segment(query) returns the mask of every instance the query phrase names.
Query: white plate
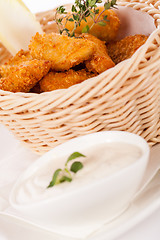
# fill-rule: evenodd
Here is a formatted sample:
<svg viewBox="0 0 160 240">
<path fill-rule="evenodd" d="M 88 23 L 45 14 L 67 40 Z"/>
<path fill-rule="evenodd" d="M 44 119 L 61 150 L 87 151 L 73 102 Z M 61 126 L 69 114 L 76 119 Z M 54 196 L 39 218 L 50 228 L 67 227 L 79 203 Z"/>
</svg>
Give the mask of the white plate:
<svg viewBox="0 0 160 240">
<path fill-rule="evenodd" d="M 0 205 L 1 209 L 0 218 L 0 239 L 17 240 L 23 239 L 24 240 L 32 239 L 59 240 L 72 240 L 54 233 L 54 228 L 52 232 L 47 231 L 43 226 L 37 226 L 31 222 L 27 222 L 23 217 L 19 217 L 17 212 L 8 205 L 8 197 L 11 189 L 16 179 L 20 174 L 23 171 L 35 160 L 38 156 L 26 149 L 18 142 L 14 138 L 4 127 L 0 125 L 0 145 L 3 152 L 0 151 Z M 124 214 L 111 223 L 104 226 L 91 236 L 86 239 L 89 240 L 101 240 L 114 239 L 125 233 L 126 234 L 132 228 L 138 224 L 140 224 L 143 220 L 147 220 L 149 216 L 155 212 L 155 210 L 160 210 L 160 173 L 158 172 L 156 176 L 141 195 L 132 204 L 127 210 Z M 152 155 L 156 156 L 160 154 L 160 145 L 153 148 Z M 151 224 L 155 225 L 157 221 L 156 217 L 155 223 L 154 218 Z M 149 239 L 146 234 L 146 240 Z M 158 221 L 160 221 L 160 217 L 159 215 Z M 129 240 L 132 238 L 127 238 L 125 239 Z M 139 236 L 137 230 L 137 237 Z"/>
<path fill-rule="evenodd" d="M 128 231 L 143 220 L 151 215 L 154 211 L 160 207 L 160 174 L 157 174 L 153 181 L 147 188 L 143 195 L 134 202 L 123 215 L 116 220 L 109 224 L 102 227 L 98 232 L 87 238 L 89 240 L 101 240 L 114 239 L 118 237 Z M 21 240 L 19 239 L 27 240 L 29 235 L 29 239 L 50 240 L 50 239 L 55 240 L 72 240 L 71 238 L 67 238 L 56 234 L 54 234 L 54 228 L 52 232 L 46 231 L 45 228 L 36 225 L 31 222 L 24 221 L 25 219 L 17 217 L 13 210 L 9 210 L 4 212 L 0 214 L 0 225 L 1 235 L 7 237 L 8 240 Z M 12 216 L 10 212 L 12 212 Z M 18 230 L 21 229 L 21 231 Z"/>
</svg>

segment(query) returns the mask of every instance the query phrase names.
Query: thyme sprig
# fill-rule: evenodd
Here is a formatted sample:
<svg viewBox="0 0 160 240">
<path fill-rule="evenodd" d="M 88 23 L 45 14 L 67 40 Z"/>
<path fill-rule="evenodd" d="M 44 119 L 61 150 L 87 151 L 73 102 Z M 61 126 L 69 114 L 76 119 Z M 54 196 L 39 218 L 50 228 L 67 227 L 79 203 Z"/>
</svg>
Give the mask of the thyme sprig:
<svg viewBox="0 0 160 240">
<path fill-rule="evenodd" d="M 103 19 L 99 19 L 105 11 L 110 9 L 112 8 L 116 8 L 116 1 L 118 0 L 112 0 L 110 1 L 108 0 L 104 2 L 104 8 L 100 13 L 97 5 L 102 3 L 104 1 L 100 0 L 75 0 L 75 4 L 73 6 L 72 4 L 71 12 L 69 15 L 65 7 L 61 6 L 56 9 L 55 18 L 56 23 L 58 27 L 59 33 L 67 35 L 71 37 L 75 36 L 75 30 L 76 30 L 78 26 L 80 26 L 82 20 L 84 20 L 87 24 L 87 17 L 89 17 L 90 16 L 93 20 L 93 24 L 90 26 L 86 24 L 86 26 L 82 29 L 82 33 L 87 33 L 92 29 L 95 24 L 99 24 L 101 26 L 105 26 L 108 20 L 106 15 L 103 16 Z M 68 21 L 70 22 L 74 22 L 74 26 L 72 31 L 70 32 L 66 27 Z"/>
<path fill-rule="evenodd" d="M 86 157 L 86 156 L 78 152 L 75 152 L 70 155 L 65 163 L 65 165 L 64 169 L 62 169 L 60 168 L 55 171 L 52 177 L 52 179 L 47 187 L 48 188 L 53 187 L 55 185 L 65 182 L 71 182 L 73 179 L 72 173 L 76 174 L 77 172 L 83 168 L 83 164 L 79 161 L 74 161 L 70 167 L 69 169 L 68 164 L 68 163 L 73 160 L 80 157 Z"/>
</svg>

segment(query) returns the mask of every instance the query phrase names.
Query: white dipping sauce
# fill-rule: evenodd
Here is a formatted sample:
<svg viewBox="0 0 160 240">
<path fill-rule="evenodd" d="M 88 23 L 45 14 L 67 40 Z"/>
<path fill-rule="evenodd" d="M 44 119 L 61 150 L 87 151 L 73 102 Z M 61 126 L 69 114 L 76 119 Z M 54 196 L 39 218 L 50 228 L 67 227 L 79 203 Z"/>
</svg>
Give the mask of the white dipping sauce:
<svg viewBox="0 0 160 240">
<path fill-rule="evenodd" d="M 118 143 L 106 143 L 94 146 L 80 151 L 82 154 L 86 155 L 86 158 L 81 157 L 70 162 L 71 165 L 73 161 L 81 161 L 84 167 L 79 171 L 75 174 L 73 174 L 73 178 L 72 182 L 66 182 L 56 185 L 51 188 L 47 188 L 52 178 L 54 171 L 59 168 L 63 169 L 66 161 L 69 156 L 64 156 L 55 160 L 56 156 L 53 156 L 53 160 L 37 169 L 28 179 L 23 180 L 16 190 L 16 199 L 15 199 L 18 204 L 24 204 L 31 203 L 52 197 L 56 198 L 61 196 L 67 193 L 79 190 L 81 187 L 85 187 L 85 185 L 92 184 L 98 179 L 102 179 L 126 167 L 136 161 L 142 154 L 141 150 L 137 146 L 129 144 L 117 142 Z"/>
</svg>

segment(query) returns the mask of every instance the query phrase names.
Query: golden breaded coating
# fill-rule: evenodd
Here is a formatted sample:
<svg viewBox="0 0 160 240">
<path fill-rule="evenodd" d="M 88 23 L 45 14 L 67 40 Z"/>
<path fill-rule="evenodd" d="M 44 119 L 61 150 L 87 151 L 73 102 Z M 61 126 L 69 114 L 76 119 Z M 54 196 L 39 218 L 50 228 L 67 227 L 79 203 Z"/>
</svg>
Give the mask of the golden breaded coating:
<svg viewBox="0 0 160 240">
<path fill-rule="evenodd" d="M 89 32 L 89 34 L 91 34 L 100 39 L 104 41 L 109 42 L 115 39 L 117 35 L 120 25 L 120 21 L 117 15 L 114 11 L 110 9 L 111 10 L 107 10 L 100 16 L 99 21 L 103 20 L 104 16 L 107 15 L 107 19 L 106 26 L 100 26 L 97 22 Z M 90 16 L 86 18 L 87 22 L 83 20 L 81 22 L 80 27 L 79 25 L 75 31 L 75 33 L 80 34 L 82 33 L 82 29 L 87 25 L 90 27 L 91 27 L 93 23 L 93 19 Z M 74 22 L 72 22 L 68 21 L 65 27 L 71 32 L 73 30 L 74 26 Z M 99 13 L 101 13 L 103 11 L 104 7 L 99 7 Z"/>
<path fill-rule="evenodd" d="M 135 35 L 133 36 L 128 36 L 121 40 L 116 42 L 110 43 L 107 45 L 108 53 L 111 58 L 115 64 L 117 64 L 122 61 L 131 57 L 139 47 L 141 47 L 146 41 L 148 37 L 144 35 Z"/>
<path fill-rule="evenodd" d="M 1 65 L 0 68 L 0 78 L 3 78 L 8 76 L 9 75 L 11 66 L 9 65 Z"/>
<path fill-rule="evenodd" d="M 32 56 L 31 56 L 29 51 L 20 50 L 17 54 L 9 59 L 5 64 L 6 65 L 18 65 L 26 61 L 32 60 Z"/>
<path fill-rule="evenodd" d="M 64 89 L 69 87 L 75 84 L 81 83 L 83 81 L 89 78 L 96 76 L 96 74 L 90 73 L 88 72 L 84 69 L 77 71 L 71 69 L 65 72 L 49 72 L 39 83 L 41 92 L 45 92 L 54 90 L 59 89 Z"/>
<path fill-rule="evenodd" d="M 114 62 L 112 60 L 109 56 L 107 52 L 107 48 L 104 42 L 100 40 L 94 36 L 89 34 L 82 34 L 81 37 L 91 41 L 95 43 L 96 47 L 96 49 L 91 59 L 86 61 L 85 60 L 86 67 L 88 70 L 88 71 L 96 73 L 101 73 L 110 68 L 115 66 Z"/>
<path fill-rule="evenodd" d="M 50 63 L 49 61 L 39 60 L 30 60 L 32 61 L 27 61 L 17 66 L 18 65 L 10 66 L 4 66 L 6 65 L 1 66 L 0 71 L 1 78 L 0 79 L 0 89 L 3 90 L 13 92 L 29 92 L 30 89 L 41 79 L 47 74 L 50 68 Z"/>
<path fill-rule="evenodd" d="M 85 39 L 72 38 L 67 36 L 61 35 L 55 33 L 45 34 L 40 35 L 38 32 L 32 39 L 30 44 L 29 47 L 31 54 L 33 58 L 47 60 L 51 61 L 51 68 L 56 71 L 64 71 L 69 69 L 79 64 L 84 61 L 89 59 L 91 57 L 95 50 L 95 44 Z"/>
</svg>

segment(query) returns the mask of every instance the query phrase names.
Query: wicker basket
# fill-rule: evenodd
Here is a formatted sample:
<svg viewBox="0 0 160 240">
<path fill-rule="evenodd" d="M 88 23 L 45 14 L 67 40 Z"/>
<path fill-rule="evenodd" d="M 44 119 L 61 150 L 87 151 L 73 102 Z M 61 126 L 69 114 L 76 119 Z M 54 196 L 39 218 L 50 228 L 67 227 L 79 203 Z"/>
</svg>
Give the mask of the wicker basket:
<svg viewBox="0 0 160 240">
<path fill-rule="evenodd" d="M 140 11 L 146 12 L 155 19 L 156 30 L 152 33 L 147 41 L 130 59 L 120 63 L 113 68 L 108 70 L 96 77 L 85 81 L 80 84 L 75 85 L 67 89 L 53 91 L 40 94 L 28 93 L 12 93 L 0 90 L 0 122 L 9 128 L 19 140 L 34 151 L 41 154 L 62 143 L 72 138 L 94 132 L 106 130 L 119 130 L 132 132 L 140 135 L 146 139 L 150 145 L 160 142 L 160 47 L 160 1 L 133 1 L 119 1 L 120 6 L 128 6 Z M 52 32 L 53 10 L 36 15 L 46 32 Z M 2 45 L 0 49 L 1 55 L 0 62 L 3 63 L 10 55 Z"/>
</svg>

